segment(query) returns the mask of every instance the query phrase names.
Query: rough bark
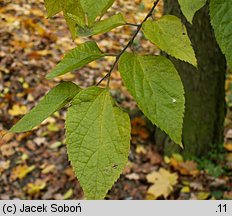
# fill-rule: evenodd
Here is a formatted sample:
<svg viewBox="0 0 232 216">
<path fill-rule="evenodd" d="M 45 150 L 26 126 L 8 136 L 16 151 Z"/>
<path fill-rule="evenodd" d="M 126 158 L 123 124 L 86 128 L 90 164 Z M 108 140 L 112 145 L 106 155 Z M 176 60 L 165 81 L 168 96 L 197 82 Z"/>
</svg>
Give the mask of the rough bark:
<svg viewBox="0 0 232 216">
<path fill-rule="evenodd" d="M 224 55 L 221 52 L 216 42 L 212 28 L 210 24 L 208 4 L 196 13 L 192 25 L 188 23 L 180 12 L 177 0 L 165 0 L 165 13 L 173 14 L 181 18 L 186 25 L 188 33 L 195 51 L 198 63 L 198 69 L 195 68 L 187 63 L 171 58 L 180 75 L 184 85 L 186 101 L 186 106 L 183 130 L 183 143 L 185 147 L 184 150 L 178 149 L 164 134 L 159 131 L 156 131 L 156 143 L 161 146 L 165 145 L 165 151 L 169 153 L 175 151 L 180 151 L 187 157 L 194 155 L 195 156 L 199 156 L 207 154 L 211 148 L 220 145 L 223 141 L 223 133 L 225 113 L 225 91 L 224 87 L 225 83 L 226 64 Z"/>
</svg>

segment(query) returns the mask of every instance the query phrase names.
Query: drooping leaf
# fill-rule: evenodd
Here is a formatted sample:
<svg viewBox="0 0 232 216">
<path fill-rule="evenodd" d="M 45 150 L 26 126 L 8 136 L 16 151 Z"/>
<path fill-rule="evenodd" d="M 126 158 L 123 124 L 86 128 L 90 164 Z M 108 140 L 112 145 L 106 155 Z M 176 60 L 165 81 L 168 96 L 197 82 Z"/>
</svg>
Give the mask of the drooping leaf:
<svg viewBox="0 0 232 216">
<path fill-rule="evenodd" d="M 105 56 L 94 41 L 91 41 L 84 43 L 69 51 L 64 57 L 59 64 L 55 65 L 57 66 L 45 77 L 48 79 L 54 78 L 54 77 L 62 75 L 66 73 L 84 66 L 89 63 L 104 56 Z"/>
<path fill-rule="evenodd" d="M 60 0 L 44 0 L 45 5 L 47 12 L 47 16 L 50 17 L 51 17 L 62 11 L 62 2 L 64 1 Z"/>
<path fill-rule="evenodd" d="M 182 11 L 185 16 L 190 23 L 192 23 L 193 18 L 195 13 L 201 8 L 205 5 L 207 0 L 196 0 L 192 1 L 184 0 L 178 0 Z"/>
<path fill-rule="evenodd" d="M 78 36 L 85 36 L 85 37 L 94 35 L 101 34 L 105 33 L 117 27 L 125 24 L 126 22 L 122 14 L 120 13 L 115 15 L 114 15 L 104 20 L 94 23 L 95 24 L 91 27 L 79 28 L 78 31 Z"/>
<path fill-rule="evenodd" d="M 210 11 L 211 23 L 214 29 L 216 38 L 219 45 L 222 51 L 225 55 L 228 63 L 231 68 L 232 68 L 232 42 L 231 38 L 232 32 L 232 1 L 230 0 L 229 1 L 223 0 L 213 0 L 211 1 L 210 2 Z"/>
<path fill-rule="evenodd" d="M 73 40 L 76 36 L 76 24 L 81 25 L 79 26 L 84 26 L 85 22 L 85 15 L 83 9 L 81 5 L 80 0 L 64 0 L 66 1 L 60 0 L 44 0 L 46 9 L 47 11 L 48 17 L 51 17 L 60 12 L 63 11 L 67 24 L 69 27 Z M 72 18 L 69 17 L 72 15 L 76 17 L 76 18 L 75 22 Z"/>
<path fill-rule="evenodd" d="M 80 92 L 73 100 L 72 105 L 68 110 L 66 124 L 66 137 L 68 153 L 69 158 L 87 199 L 103 199 L 107 192 L 112 186 L 119 176 L 126 164 L 129 152 L 130 138 L 130 121 L 128 115 L 115 106 L 114 105 L 108 90 L 95 87 L 91 87 Z"/>
<path fill-rule="evenodd" d="M 76 37 L 76 26 L 77 24 L 81 26 L 83 26 L 85 23 L 85 15 L 82 7 L 80 3 L 80 0 L 65 0 L 63 4 L 64 4 L 64 8 L 63 10 L 65 19 L 69 28 L 73 39 Z M 74 16 L 78 17 L 78 23 L 71 18 L 69 17 L 71 16 L 67 14 L 71 14 Z"/>
<path fill-rule="evenodd" d="M 119 70 L 122 76 L 125 85 L 137 102 L 139 107 L 150 120 L 168 134 L 173 141 L 182 146 L 182 130 L 185 99 L 183 86 L 180 78 L 176 70 L 171 61 L 161 56 L 139 56 L 135 54 L 125 53 L 121 58 L 119 64 Z"/>
<path fill-rule="evenodd" d="M 14 125 L 10 130 L 12 132 L 23 132 L 31 130 L 33 128 L 38 125 L 44 120 L 56 111 L 60 109 L 68 103 L 80 90 L 78 86 L 71 82 L 63 82 L 54 88 L 46 95 L 42 99 L 33 109 Z"/>
<path fill-rule="evenodd" d="M 82 7 L 84 11 L 87 15 L 88 19 L 88 23 L 90 27 L 96 19 L 96 17 L 101 16 L 106 12 L 109 7 L 111 7 L 114 2 L 114 0 L 97 0 L 99 1 L 93 0 L 80 0 Z"/>
<path fill-rule="evenodd" d="M 188 37 L 186 29 L 183 24 L 182 24 L 180 19 L 175 16 L 170 15 L 166 15 L 156 21 L 147 20 L 144 24 L 142 30 L 143 28 L 143 33 L 145 34 L 146 38 L 156 45 L 162 50 L 174 57 L 187 62 L 195 66 L 197 65 L 195 54 L 193 48 L 192 48 L 190 39 Z"/>
</svg>

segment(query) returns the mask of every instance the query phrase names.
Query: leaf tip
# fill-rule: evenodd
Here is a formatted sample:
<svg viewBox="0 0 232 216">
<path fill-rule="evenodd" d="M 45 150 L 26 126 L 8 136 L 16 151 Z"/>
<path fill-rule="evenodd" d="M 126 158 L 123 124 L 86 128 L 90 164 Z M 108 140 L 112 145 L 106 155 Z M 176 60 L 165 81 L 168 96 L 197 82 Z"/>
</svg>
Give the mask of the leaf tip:
<svg viewBox="0 0 232 216">
<path fill-rule="evenodd" d="M 182 142 L 178 143 L 182 150 L 184 149 L 184 146 Z"/>
</svg>

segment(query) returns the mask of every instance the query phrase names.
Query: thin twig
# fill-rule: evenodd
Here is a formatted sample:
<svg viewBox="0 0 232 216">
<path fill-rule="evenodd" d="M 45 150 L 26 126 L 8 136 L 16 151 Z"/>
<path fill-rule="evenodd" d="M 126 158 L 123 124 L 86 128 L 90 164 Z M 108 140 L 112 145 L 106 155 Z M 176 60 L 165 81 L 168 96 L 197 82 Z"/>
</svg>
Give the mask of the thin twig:
<svg viewBox="0 0 232 216">
<path fill-rule="evenodd" d="M 107 53 L 103 55 L 108 57 L 108 56 L 112 57 L 110 56 L 115 57 L 119 54 L 113 53 Z"/>
<path fill-rule="evenodd" d="M 128 48 L 129 47 L 132 45 L 136 37 L 140 31 L 142 27 L 142 25 L 146 22 L 148 18 L 152 16 L 153 12 L 155 9 L 160 0 L 156 0 L 153 5 L 153 6 L 149 12 L 141 23 L 137 25 L 137 29 L 132 37 L 126 45 L 121 51 L 120 53 L 116 55 L 116 59 L 112 66 L 110 70 L 96 85 L 97 86 L 101 84 L 107 77 L 108 79 L 108 81 L 107 86 L 109 87 L 110 82 L 110 78 L 112 73 L 120 58 Z"/>
<path fill-rule="evenodd" d="M 138 27 L 139 25 L 140 24 L 128 23 L 128 22 L 124 24 L 126 25 Z"/>
</svg>

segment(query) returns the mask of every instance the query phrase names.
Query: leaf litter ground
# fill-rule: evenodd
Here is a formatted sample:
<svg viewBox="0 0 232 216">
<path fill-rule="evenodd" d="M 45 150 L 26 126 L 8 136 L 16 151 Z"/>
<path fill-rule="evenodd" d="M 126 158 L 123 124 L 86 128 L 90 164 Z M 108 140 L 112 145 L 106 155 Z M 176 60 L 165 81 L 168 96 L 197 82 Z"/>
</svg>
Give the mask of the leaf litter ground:
<svg viewBox="0 0 232 216">
<path fill-rule="evenodd" d="M 0 86 L 0 199 L 83 199 L 83 193 L 68 162 L 64 134 L 64 121 L 66 114 L 65 109 L 57 112 L 46 120 L 35 131 L 13 135 L 6 132 L 19 118 L 34 106 L 40 97 L 62 80 L 73 81 L 83 87 L 91 86 L 96 83 L 107 73 L 114 59 L 110 57 L 91 63 L 77 72 L 70 73 L 48 82 L 45 77 L 68 50 L 85 41 L 84 39 L 77 39 L 73 42 L 62 17 L 59 13 L 54 19 L 45 19 L 43 1 L 14 0 L 16 1 L 5 1 L 0 3 Z M 168 157 L 157 152 L 157 147 L 154 143 L 154 129 L 151 125 L 137 110 L 135 102 L 122 85 L 120 74 L 116 71 L 112 74 L 111 93 L 120 105 L 131 112 L 132 137 L 129 161 L 122 175 L 105 199 L 232 199 L 232 122 L 229 114 L 225 130 L 226 140 L 221 156 L 221 160 L 212 155 L 210 159 L 202 159 L 197 161 L 184 161 L 182 157 L 176 154 Z M 93 37 L 98 43 L 102 50 L 109 53 L 117 53 L 128 40 L 134 29 L 128 26 L 119 28 L 103 35 Z M 140 22 L 154 2 L 150 0 L 123 1 L 118 0 L 109 12 L 110 15 L 116 10 L 126 14 L 128 21 L 134 23 Z M 133 49 L 143 53 L 159 53 L 140 33 L 136 40 Z M 162 13 L 162 4 L 160 4 L 156 12 L 156 17 L 160 17 Z"/>
</svg>

